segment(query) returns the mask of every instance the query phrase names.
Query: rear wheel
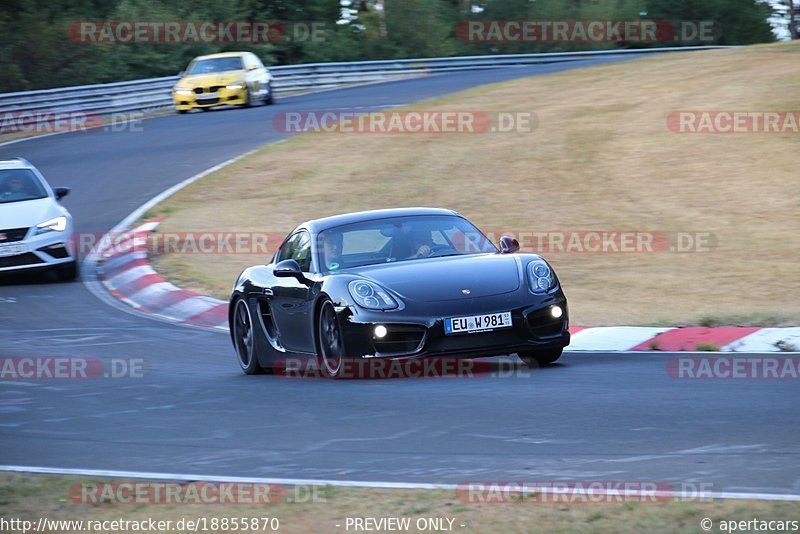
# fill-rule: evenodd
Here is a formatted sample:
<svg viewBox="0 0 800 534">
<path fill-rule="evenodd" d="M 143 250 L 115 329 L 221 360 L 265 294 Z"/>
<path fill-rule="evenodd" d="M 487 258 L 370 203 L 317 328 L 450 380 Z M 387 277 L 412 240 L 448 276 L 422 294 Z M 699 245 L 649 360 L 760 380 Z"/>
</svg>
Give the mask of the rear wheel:
<svg viewBox="0 0 800 534">
<path fill-rule="evenodd" d="M 331 301 L 325 300 L 320 309 L 318 319 L 318 344 L 317 365 L 324 376 L 331 378 L 338 378 L 342 376 L 342 372 L 347 361 L 345 355 L 343 337 L 339 321 Z"/>
<path fill-rule="evenodd" d="M 523 362 L 530 368 L 535 368 L 544 367 L 557 361 L 561 356 L 563 349 L 559 348 L 560 349 L 553 349 L 542 351 L 532 351 L 519 353 L 518 355 Z"/>
<path fill-rule="evenodd" d="M 259 374 L 264 372 L 257 360 L 255 349 L 255 334 L 252 319 L 249 308 L 244 299 L 238 299 L 235 304 L 233 319 L 233 339 L 238 358 L 238 361 L 244 373 L 249 374 Z"/>
</svg>

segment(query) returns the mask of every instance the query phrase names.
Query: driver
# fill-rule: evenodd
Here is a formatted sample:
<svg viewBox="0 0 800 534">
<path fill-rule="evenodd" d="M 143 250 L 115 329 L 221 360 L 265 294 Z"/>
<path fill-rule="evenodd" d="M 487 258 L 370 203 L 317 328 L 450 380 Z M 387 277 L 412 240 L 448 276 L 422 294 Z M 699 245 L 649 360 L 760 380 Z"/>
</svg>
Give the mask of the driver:
<svg viewBox="0 0 800 534">
<path fill-rule="evenodd" d="M 322 233 L 323 243 L 323 260 L 326 270 L 330 271 L 334 271 L 341 268 L 341 256 L 343 237 L 341 233 L 329 230 Z"/>
<path fill-rule="evenodd" d="M 18 178 L 12 178 L 6 181 L 5 186 L 6 191 L 2 191 L 2 196 L 7 199 L 20 199 L 25 198 L 29 195 L 26 194 L 24 182 Z"/>
<path fill-rule="evenodd" d="M 416 231 L 411 234 L 410 238 L 411 248 L 410 250 L 415 251 L 410 255 L 406 259 L 424 258 L 430 256 L 432 249 L 432 245 L 430 237 L 430 232 L 424 231 Z"/>
</svg>

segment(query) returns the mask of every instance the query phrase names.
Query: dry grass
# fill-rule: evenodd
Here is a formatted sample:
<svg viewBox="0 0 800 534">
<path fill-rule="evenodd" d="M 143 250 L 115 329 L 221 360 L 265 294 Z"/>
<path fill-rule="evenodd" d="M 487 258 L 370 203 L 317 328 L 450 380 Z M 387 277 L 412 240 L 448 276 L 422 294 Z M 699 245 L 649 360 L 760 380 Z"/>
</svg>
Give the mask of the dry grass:
<svg viewBox="0 0 800 534">
<path fill-rule="evenodd" d="M 800 110 L 800 42 L 657 57 L 490 85 L 415 106 L 427 110 L 536 111 L 540 124 L 533 133 L 456 135 L 384 135 L 308 134 L 268 148 L 180 192 L 154 211 L 168 214 L 163 231 L 210 230 L 286 232 L 301 220 L 356 210 L 413 205 L 445 206 L 458 210 L 483 229 L 548 230 L 619 230 L 711 232 L 719 244 L 712 252 L 636 254 L 550 254 L 568 295 L 575 324 L 682 324 L 727 315 L 747 317 L 747 323 L 797 324 L 800 314 L 796 288 L 800 275 L 800 177 L 798 135 L 685 135 L 669 132 L 665 120 L 675 110 Z M 157 267 L 181 284 L 225 298 L 240 269 L 265 258 L 237 255 L 204 256 L 172 255 L 157 259 Z"/>
<path fill-rule="evenodd" d="M 156 521 L 207 518 L 278 517 L 281 532 L 345 532 L 346 517 L 409 517 L 413 523 L 419 518 L 441 517 L 454 519 L 454 531 L 475 532 L 598 532 L 621 533 L 656 532 L 702 532 L 699 527 L 702 518 L 713 519 L 716 532 L 721 520 L 796 520 L 800 512 L 800 504 L 793 502 L 769 501 L 738 501 L 641 503 L 631 502 L 619 504 L 595 503 L 542 503 L 521 501 L 501 504 L 472 504 L 463 502 L 454 492 L 442 490 L 380 490 L 328 487 L 315 488 L 316 502 L 284 503 L 265 505 L 222 505 L 120 504 L 107 502 L 100 504 L 75 504 L 70 497 L 70 487 L 87 480 L 71 477 L 39 476 L 0 474 L 0 517 L 37 522 L 41 516 L 53 520 L 117 520 L 142 521 L 152 518 Z M 219 529 L 206 532 L 238 532 Z M 309 496 L 308 489 L 296 495 Z M 182 532 L 173 528 L 165 532 Z"/>
</svg>

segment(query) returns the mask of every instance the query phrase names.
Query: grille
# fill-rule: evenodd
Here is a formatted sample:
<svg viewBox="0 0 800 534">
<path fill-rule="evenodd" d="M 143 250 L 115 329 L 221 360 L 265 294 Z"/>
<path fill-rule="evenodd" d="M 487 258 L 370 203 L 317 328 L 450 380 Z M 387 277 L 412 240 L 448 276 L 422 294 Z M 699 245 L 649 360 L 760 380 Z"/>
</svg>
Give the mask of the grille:
<svg viewBox="0 0 800 534">
<path fill-rule="evenodd" d="M 45 247 L 40 248 L 37 250 L 48 254 L 54 258 L 59 259 L 63 259 L 68 257 L 68 252 L 63 243 L 56 243 L 58 244 L 49 245 Z"/>
<path fill-rule="evenodd" d="M 201 105 L 210 104 L 214 104 L 218 103 L 220 99 L 218 98 L 210 98 L 212 99 L 208 99 L 198 100 L 197 103 Z"/>
<path fill-rule="evenodd" d="M 380 339 L 373 339 L 373 343 L 376 351 L 384 354 L 403 353 L 415 352 L 422 342 L 425 332 L 425 328 L 420 326 L 410 325 L 386 325 L 388 331 L 386 336 Z"/>
<path fill-rule="evenodd" d="M 198 87 L 194 89 L 194 91 L 196 94 L 200 94 L 203 93 L 203 89 L 204 88 Z"/>
<path fill-rule="evenodd" d="M 0 244 L 3 244 L 23 240 L 29 229 L 30 228 L 17 228 L 13 229 L 8 229 L 0 230 Z"/>
<path fill-rule="evenodd" d="M 531 313 L 528 317 L 528 325 L 532 334 L 538 338 L 556 336 L 561 334 L 564 322 L 564 317 L 558 318 L 553 318 L 548 308 Z"/>
<path fill-rule="evenodd" d="M 20 255 L 4 257 L 0 257 L 0 268 L 25 266 L 44 263 L 38 256 L 30 252 L 28 252 Z"/>
</svg>

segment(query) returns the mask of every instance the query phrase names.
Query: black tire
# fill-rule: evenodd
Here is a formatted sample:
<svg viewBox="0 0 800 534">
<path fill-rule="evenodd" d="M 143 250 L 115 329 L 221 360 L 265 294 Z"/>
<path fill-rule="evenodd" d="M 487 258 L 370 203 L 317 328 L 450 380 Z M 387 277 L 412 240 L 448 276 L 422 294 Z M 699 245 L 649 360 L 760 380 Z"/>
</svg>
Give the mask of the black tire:
<svg viewBox="0 0 800 534">
<path fill-rule="evenodd" d="M 518 355 L 522 361 L 526 364 L 528 368 L 537 368 L 544 367 L 553 363 L 559 359 L 564 349 L 558 348 L 560 349 L 553 349 L 542 351 L 534 351 L 519 353 Z"/>
<path fill-rule="evenodd" d="M 340 325 L 331 300 L 325 300 L 321 305 L 317 317 L 317 366 L 323 376 L 329 378 L 341 378 L 348 365 L 348 360 L 345 356 L 344 340 Z"/>
<path fill-rule="evenodd" d="M 268 94 L 264 99 L 264 104 L 269 105 L 273 105 L 275 102 L 274 94 L 272 89 L 271 82 L 268 86 Z"/>
<path fill-rule="evenodd" d="M 243 106 L 243 107 L 248 108 L 252 107 L 253 105 L 252 101 L 249 86 L 245 91 L 245 100 Z"/>
<path fill-rule="evenodd" d="M 77 261 L 72 261 L 72 262 L 56 267 L 56 274 L 57 278 L 61 281 L 71 281 L 76 279 L 78 275 L 78 266 Z"/>
<path fill-rule="evenodd" d="M 200 108 L 203 112 L 207 112 L 210 111 L 211 108 L 209 107 L 202 107 L 204 108 Z"/>
<path fill-rule="evenodd" d="M 255 329 L 249 307 L 244 298 L 238 298 L 233 305 L 234 309 L 231 323 L 233 341 L 237 356 L 237 360 L 243 372 L 249 375 L 260 374 L 264 373 L 264 369 L 259 365 L 256 352 Z"/>
<path fill-rule="evenodd" d="M 180 114 L 185 114 L 189 111 L 187 110 L 177 110 L 177 113 Z"/>
</svg>

